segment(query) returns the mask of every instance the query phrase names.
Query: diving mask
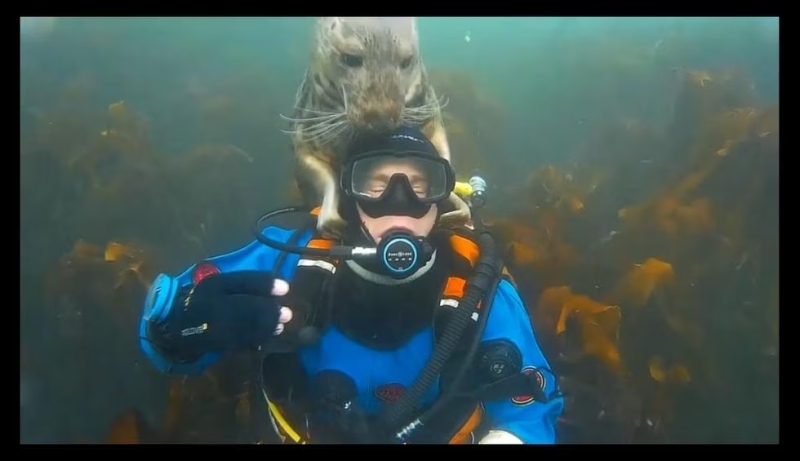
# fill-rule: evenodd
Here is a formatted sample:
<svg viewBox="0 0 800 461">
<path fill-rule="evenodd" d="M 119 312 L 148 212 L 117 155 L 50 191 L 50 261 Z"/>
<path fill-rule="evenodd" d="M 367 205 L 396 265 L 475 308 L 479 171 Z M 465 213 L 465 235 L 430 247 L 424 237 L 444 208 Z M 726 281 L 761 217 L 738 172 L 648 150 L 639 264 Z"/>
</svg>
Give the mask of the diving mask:
<svg viewBox="0 0 800 461">
<path fill-rule="evenodd" d="M 455 185 L 455 174 L 448 161 L 432 153 L 415 150 L 393 150 L 386 149 L 368 152 L 354 156 L 344 165 L 340 180 L 340 187 L 346 197 L 355 201 L 366 214 L 373 218 L 392 215 L 407 216 L 417 219 L 423 217 L 430 209 L 432 205 L 448 198 Z"/>
</svg>

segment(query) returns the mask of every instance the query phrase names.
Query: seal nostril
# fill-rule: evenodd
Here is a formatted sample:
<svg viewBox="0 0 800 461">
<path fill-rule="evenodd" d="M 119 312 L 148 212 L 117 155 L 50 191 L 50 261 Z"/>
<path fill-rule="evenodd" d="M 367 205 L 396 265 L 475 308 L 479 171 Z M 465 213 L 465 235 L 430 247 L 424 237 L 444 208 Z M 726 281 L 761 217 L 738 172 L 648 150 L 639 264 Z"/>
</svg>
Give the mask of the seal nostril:
<svg viewBox="0 0 800 461">
<path fill-rule="evenodd" d="M 376 123 L 380 118 L 380 114 L 376 111 L 366 111 L 363 116 L 363 118 L 364 122 L 371 125 L 372 124 Z"/>
<path fill-rule="evenodd" d="M 376 109 L 364 112 L 363 119 L 365 124 L 374 128 L 379 128 L 388 129 L 396 127 L 401 118 L 401 110 L 399 106 L 395 104 L 386 104 L 380 109 Z"/>
</svg>

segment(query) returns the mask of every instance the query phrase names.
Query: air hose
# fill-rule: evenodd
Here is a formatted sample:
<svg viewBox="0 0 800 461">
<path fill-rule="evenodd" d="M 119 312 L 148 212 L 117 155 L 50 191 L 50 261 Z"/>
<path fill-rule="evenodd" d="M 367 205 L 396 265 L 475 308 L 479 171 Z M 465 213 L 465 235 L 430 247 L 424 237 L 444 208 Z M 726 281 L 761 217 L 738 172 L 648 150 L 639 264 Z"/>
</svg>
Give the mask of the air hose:
<svg viewBox="0 0 800 461">
<path fill-rule="evenodd" d="M 481 255 L 476 263 L 474 275 L 467 281 L 463 297 L 436 345 L 431 358 L 410 388 L 392 405 L 383 406 L 377 420 L 381 426 L 395 434 L 397 439 L 401 441 L 414 429 L 418 422 L 408 424 L 421 408 L 424 397 L 456 350 L 464 333 L 473 321 L 473 314 L 477 312 L 477 307 L 486 294 L 494 291 L 492 287 L 502 275 L 501 259 L 497 257 L 494 239 L 488 232 L 481 232 L 476 236 Z"/>
</svg>

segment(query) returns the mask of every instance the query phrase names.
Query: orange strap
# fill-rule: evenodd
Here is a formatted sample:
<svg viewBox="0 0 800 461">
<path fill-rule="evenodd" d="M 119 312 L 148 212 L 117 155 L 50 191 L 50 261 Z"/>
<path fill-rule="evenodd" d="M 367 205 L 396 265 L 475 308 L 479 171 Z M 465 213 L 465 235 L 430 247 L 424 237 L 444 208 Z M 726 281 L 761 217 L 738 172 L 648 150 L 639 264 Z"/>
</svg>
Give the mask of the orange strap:
<svg viewBox="0 0 800 461">
<path fill-rule="evenodd" d="M 483 408 L 478 404 L 473 412 L 465 423 L 450 440 L 447 444 L 472 444 L 472 434 L 481 422 L 483 417 Z"/>
<path fill-rule="evenodd" d="M 464 293 L 466 282 L 464 278 L 450 276 L 447 280 L 443 291 L 442 296 L 446 298 L 461 298 Z"/>
<path fill-rule="evenodd" d="M 455 234 L 449 237 L 450 242 L 453 249 L 456 253 L 465 259 L 474 267 L 477 262 L 480 253 L 478 245 L 470 239 Z"/>
<path fill-rule="evenodd" d="M 334 244 L 333 240 L 323 239 L 312 239 L 305 245 L 309 248 L 326 249 L 330 249 Z"/>
</svg>

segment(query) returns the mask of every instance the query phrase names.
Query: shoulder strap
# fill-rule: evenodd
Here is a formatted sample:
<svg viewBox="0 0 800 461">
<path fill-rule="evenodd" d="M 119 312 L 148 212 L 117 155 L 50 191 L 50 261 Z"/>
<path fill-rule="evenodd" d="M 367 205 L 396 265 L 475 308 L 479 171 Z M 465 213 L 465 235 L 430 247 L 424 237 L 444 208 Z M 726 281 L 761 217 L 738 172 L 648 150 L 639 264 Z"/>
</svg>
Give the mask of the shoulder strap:
<svg viewBox="0 0 800 461">
<path fill-rule="evenodd" d="M 465 226 L 453 229 L 440 230 L 438 238 L 443 238 L 447 240 L 452 254 L 452 267 L 443 287 L 439 303 L 440 308 L 436 313 L 434 326 L 437 336 L 444 330 L 444 326 L 453 309 L 457 309 L 464 295 L 468 279 L 472 276 L 474 268 L 480 256 L 480 250 L 473 231 Z M 513 279 L 504 265 L 503 272 L 503 278 L 514 284 Z M 477 322 L 479 313 L 473 314 L 473 320 Z M 465 334 L 464 338 L 472 338 L 472 334 Z"/>
<path fill-rule="evenodd" d="M 325 256 L 311 256 L 303 255 L 298 261 L 291 283 L 291 289 L 287 296 L 287 305 L 292 308 L 298 321 L 289 322 L 294 326 L 295 332 L 304 327 L 315 327 L 321 330 L 328 322 L 326 305 L 328 288 L 340 262 L 338 259 Z M 310 248 L 331 248 L 336 242 L 332 240 L 323 238 L 316 231 L 305 245 Z M 315 217 L 319 209 L 315 208 L 311 213 L 311 217 Z"/>
<path fill-rule="evenodd" d="M 438 302 L 438 308 L 434 317 L 434 331 L 437 339 L 440 337 L 454 312 L 459 306 L 463 298 L 468 279 L 471 275 L 479 256 L 479 248 L 467 229 L 443 229 L 437 231 L 433 238 L 438 240 L 440 248 L 449 248 L 448 262 L 450 266 Z M 472 334 L 468 332 L 462 337 L 471 338 Z M 472 319 L 477 320 L 477 313 Z"/>
</svg>

